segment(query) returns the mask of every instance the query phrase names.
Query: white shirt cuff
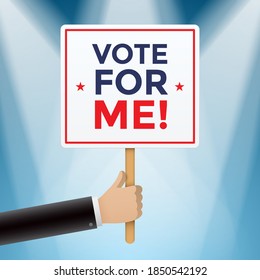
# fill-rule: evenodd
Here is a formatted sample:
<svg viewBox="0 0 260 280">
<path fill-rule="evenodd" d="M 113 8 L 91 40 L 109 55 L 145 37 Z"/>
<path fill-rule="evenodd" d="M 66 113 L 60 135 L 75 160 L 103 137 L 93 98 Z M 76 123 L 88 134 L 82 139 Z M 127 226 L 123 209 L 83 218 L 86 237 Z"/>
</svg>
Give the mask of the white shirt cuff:
<svg viewBox="0 0 260 280">
<path fill-rule="evenodd" d="M 100 209 L 98 201 L 98 198 L 96 197 L 92 197 L 92 200 L 94 211 L 96 222 L 97 227 L 102 226 L 102 221 L 101 216 Z"/>
</svg>

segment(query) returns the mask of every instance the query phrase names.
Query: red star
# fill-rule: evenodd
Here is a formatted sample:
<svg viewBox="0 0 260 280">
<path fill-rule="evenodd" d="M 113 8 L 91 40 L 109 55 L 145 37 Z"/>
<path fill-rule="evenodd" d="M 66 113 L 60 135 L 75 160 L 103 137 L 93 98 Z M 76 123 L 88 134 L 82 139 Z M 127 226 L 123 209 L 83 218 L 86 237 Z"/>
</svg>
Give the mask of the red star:
<svg viewBox="0 0 260 280">
<path fill-rule="evenodd" d="M 77 90 L 79 91 L 80 90 L 84 91 L 83 87 L 86 85 L 81 84 L 81 83 L 80 81 L 79 85 L 75 85 L 79 88 Z"/>
<path fill-rule="evenodd" d="M 181 86 L 180 81 L 178 85 L 174 85 L 177 87 L 176 91 L 180 90 L 183 91 L 183 89 L 182 89 L 184 85 L 182 85 Z"/>
</svg>

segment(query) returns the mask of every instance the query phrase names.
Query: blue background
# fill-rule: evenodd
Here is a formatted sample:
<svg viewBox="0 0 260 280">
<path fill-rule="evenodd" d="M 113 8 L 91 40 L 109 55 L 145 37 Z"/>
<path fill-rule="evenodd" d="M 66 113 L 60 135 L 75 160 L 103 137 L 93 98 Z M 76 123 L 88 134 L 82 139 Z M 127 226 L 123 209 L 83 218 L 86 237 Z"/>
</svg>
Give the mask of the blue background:
<svg viewBox="0 0 260 280">
<path fill-rule="evenodd" d="M 111 185 L 119 170 L 124 169 L 124 149 L 65 149 L 60 146 L 60 80 L 59 33 L 61 25 L 74 23 L 113 24 L 127 23 L 146 24 L 180 24 L 193 23 L 199 25 L 201 33 L 200 122 L 200 146 L 196 149 L 136 149 L 136 182 L 144 187 L 144 214 L 136 223 L 136 243 L 128 246 L 124 241 L 124 225 L 105 225 L 95 230 L 9 245 L 0 247 L 0 259 L 260 259 L 260 144 L 260 4 L 259 0 L 237 1 L 226 0 L 216 1 L 163 0 L 159 1 L 140 0 L 80 1 L 45 0 L 39 1 L 1 1 L 0 9 L 0 211 L 4 211 L 92 195 L 100 196 Z"/>
</svg>

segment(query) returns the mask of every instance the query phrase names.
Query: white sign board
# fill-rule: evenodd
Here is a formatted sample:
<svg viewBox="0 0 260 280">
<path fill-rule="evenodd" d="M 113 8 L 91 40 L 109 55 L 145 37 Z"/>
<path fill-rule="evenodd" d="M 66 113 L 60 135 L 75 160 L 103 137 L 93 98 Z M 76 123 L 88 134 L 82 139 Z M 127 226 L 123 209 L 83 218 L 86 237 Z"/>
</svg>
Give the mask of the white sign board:
<svg viewBox="0 0 260 280">
<path fill-rule="evenodd" d="M 67 147 L 193 147 L 198 146 L 199 118 L 199 27 L 194 25 L 73 25 L 64 25 L 61 29 L 61 86 L 62 146 Z"/>
</svg>

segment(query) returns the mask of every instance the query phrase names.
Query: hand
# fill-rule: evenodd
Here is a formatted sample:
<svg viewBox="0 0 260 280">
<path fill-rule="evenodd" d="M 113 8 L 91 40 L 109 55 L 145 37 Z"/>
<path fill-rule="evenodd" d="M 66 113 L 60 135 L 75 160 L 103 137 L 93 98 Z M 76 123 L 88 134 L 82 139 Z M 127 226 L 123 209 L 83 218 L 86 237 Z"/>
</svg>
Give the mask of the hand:
<svg viewBox="0 0 260 280">
<path fill-rule="evenodd" d="M 125 188 L 121 188 L 125 182 L 126 178 L 125 172 L 120 171 L 118 176 L 114 183 L 99 199 L 99 203 L 101 215 L 102 223 L 123 223 L 132 221 L 138 219 L 142 214 L 142 193 L 141 195 L 142 190 L 142 186 L 130 186 Z"/>
</svg>

